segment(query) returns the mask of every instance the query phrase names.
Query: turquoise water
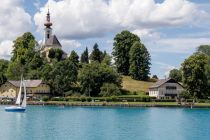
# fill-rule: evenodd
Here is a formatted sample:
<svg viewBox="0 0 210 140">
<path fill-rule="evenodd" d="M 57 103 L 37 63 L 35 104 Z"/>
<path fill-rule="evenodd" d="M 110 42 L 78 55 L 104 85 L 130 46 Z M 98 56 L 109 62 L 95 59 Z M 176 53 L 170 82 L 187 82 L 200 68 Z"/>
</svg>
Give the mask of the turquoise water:
<svg viewBox="0 0 210 140">
<path fill-rule="evenodd" d="M 54 106 L 28 106 L 26 113 L 13 113 L 4 111 L 4 106 L 0 106 L 0 140 L 210 140 L 210 109 L 194 109 L 148 108 L 106 108 L 76 107 L 67 107 L 63 108 Z"/>
</svg>

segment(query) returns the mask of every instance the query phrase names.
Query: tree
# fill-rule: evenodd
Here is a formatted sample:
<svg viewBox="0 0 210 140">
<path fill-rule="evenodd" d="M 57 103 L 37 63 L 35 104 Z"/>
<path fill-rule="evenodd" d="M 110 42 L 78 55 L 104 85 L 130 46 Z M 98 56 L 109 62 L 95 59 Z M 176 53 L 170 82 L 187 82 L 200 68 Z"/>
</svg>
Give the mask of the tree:
<svg viewBox="0 0 210 140">
<path fill-rule="evenodd" d="M 34 49 L 37 43 L 34 36 L 29 32 L 24 33 L 22 36 L 21 36 L 17 38 L 14 42 L 13 49 L 12 54 L 13 52 L 13 55 L 11 59 L 12 62 L 17 61 L 18 61 L 23 65 L 27 65 L 31 60 L 32 59 L 35 52 L 35 49 Z"/>
<path fill-rule="evenodd" d="M 6 76 L 1 72 L 0 73 L 0 86 L 6 82 L 7 80 Z"/>
<path fill-rule="evenodd" d="M 96 61 L 95 63 L 95 61 L 89 64 L 84 64 L 82 68 L 79 72 L 79 80 L 81 88 L 81 92 L 88 96 L 98 96 L 100 92 L 100 89 L 104 83 L 112 83 L 119 87 L 121 86 L 121 77 L 113 68 L 106 65 L 100 64 L 100 63 Z"/>
<path fill-rule="evenodd" d="M 89 62 L 89 58 L 88 49 L 87 46 L 85 50 L 81 55 L 81 61 L 80 59 L 81 63 L 85 63 L 88 64 Z"/>
<path fill-rule="evenodd" d="M 101 63 L 104 64 L 109 65 L 107 66 L 111 66 L 111 62 L 112 58 L 109 54 L 105 54 L 103 59 Z"/>
<path fill-rule="evenodd" d="M 126 30 L 125 30 L 115 36 L 113 46 L 113 51 L 112 53 L 114 57 L 116 68 L 117 66 L 117 71 L 123 74 L 124 75 L 128 75 L 129 73 L 129 65 L 130 67 L 129 60 L 129 53 L 130 49 L 134 43 L 135 42 L 137 41 L 140 42 L 140 38 L 136 35 Z"/>
<path fill-rule="evenodd" d="M 209 60 L 208 63 L 209 61 L 209 63 L 206 67 L 206 72 L 208 83 L 208 93 L 210 94 L 210 45 L 202 45 L 197 48 L 197 52 L 203 53 L 207 55 Z"/>
<path fill-rule="evenodd" d="M 77 73 L 78 75 L 77 68 L 77 67 L 72 61 L 68 60 L 62 60 L 64 61 L 57 62 L 51 72 L 49 73 L 50 77 L 46 77 L 46 78 L 52 89 L 52 92 L 61 95 L 64 94 L 62 93 L 69 90 L 72 84 L 76 83 L 77 79 Z M 46 70 L 50 69 L 49 67 L 44 70 Z"/>
<path fill-rule="evenodd" d="M 8 79 L 16 79 L 16 80 L 20 79 L 20 75 L 23 74 L 25 78 L 29 78 L 27 76 L 32 74 L 27 74 L 33 71 L 32 70 L 38 69 L 43 64 L 43 60 L 41 58 L 38 51 L 37 53 L 34 46 L 37 46 L 37 41 L 36 41 L 34 36 L 29 32 L 26 32 L 21 36 L 17 38 L 14 42 L 12 54 L 14 55 L 11 57 L 11 61 L 8 67 L 6 75 Z"/>
<path fill-rule="evenodd" d="M 98 45 L 96 42 L 93 47 L 93 50 L 90 56 L 90 60 L 94 61 L 98 61 L 100 63 L 103 59 L 103 52 L 100 51 L 98 47 Z"/>
<path fill-rule="evenodd" d="M 61 60 L 63 55 L 63 51 L 60 49 L 53 49 L 52 47 L 49 51 L 48 57 L 51 59 L 57 59 L 55 60 L 60 61 Z"/>
<path fill-rule="evenodd" d="M 50 82 L 49 82 L 52 77 L 50 76 L 52 76 L 51 73 L 53 69 L 53 66 L 50 64 L 46 63 L 45 66 L 44 64 L 40 71 L 41 75 L 41 79 L 44 80 L 44 81 L 49 83 L 50 85 Z"/>
<path fill-rule="evenodd" d="M 59 62 L 61 60 L 64 53 L 61 49 L 55 49 L 55 57 Z"/>
<path fill-rule="evenodd" d="M 104 83 L 102 87 L 99 89 L 101 90 L 99 95 L 102 96 L 116 96 L 121 95 L 121 92 L 118 86 L 112 83 Z"/>
<path fill-rule="evenodd" d="M 185 86 L 187 91 L 193 96 L 191 97 L 198 98 L 205 98 L 208 94 L 208 84 L 207 79 L 206 70 L 208 63 L 208 58 L 205 54 L 201 53 L 196 53 L 194 54 L 184 61 L 184 63 L 182 63 L 183 81 L 184 85 Z"/>
<path fill-rule="evenodd" d="M 34 70 L 39 68 L 44 64 L 43 61 L 44 61 L 42 57 L 41 59 L 39 52 L 36 52 L 33 57 L 31 61 L 30 63 L 29 61 L 29 67 L 27 67 L 31 70 Z"/>
<path fill-rule="evenodd" d="M 1 71 L 4 75 L 6 73 L 9 63 L 9 61 L 2 59 L 0 59 L 0 73 Z"/>
<path fill-rule="evenodd" d="M 130 61 L 129 60 L 130 65 L 129 69 L 129 73 L 133 79 L 138 80 L 148 80 L 150 72 L 150 64 L 151 66 L 150 59 L 151 61 L 150 55 L 145 46 L 139 42 L 135 42 L 131 48 L 129 53 Z"/>
<path fill-rule="evenodd" d="M 21 75 L 24 74 L 25 76 L 27 69 L 26 71 L 26 67 L 25 66 L 21 64 L 21 62 L 16 60 L 16 61 L 10 63 L 7 70 L 6 75 L 6 76 L 8 79 L 19 80 Z"/>
<path fill-rule="evenodd" d="M 48 56 L 50 59 L 56 58 L 55 57 L 55 50 L 51 48 L 49 51 Z"/>
<path fill-rule="evenodd" d="M 73 62 L 77 67 L 79 62 L 79 57 L 77 53 L 73 50 L 70 55 L 69 58 L 69 60 Z"/>
<path fill-rule="evenodd" d="M 169 76 L 171 78 L 177 81 L 177 82 L 181 82 L 182 80 L 182 75 L 181 71 L 177 69 L 174 69 L 170 71 Z"/>
<path fill-rule="evenodd" d="M 153 75 L 152 78 L 154 79 L 158 79 L 158 76 L 157 75 Z"/>
<path fill-rule="evenodd" d="M 202 45 L 197 48 L 197 52 L 201 52 L 209 56 L 210 56 L 210 45 Z"/>
</svg>

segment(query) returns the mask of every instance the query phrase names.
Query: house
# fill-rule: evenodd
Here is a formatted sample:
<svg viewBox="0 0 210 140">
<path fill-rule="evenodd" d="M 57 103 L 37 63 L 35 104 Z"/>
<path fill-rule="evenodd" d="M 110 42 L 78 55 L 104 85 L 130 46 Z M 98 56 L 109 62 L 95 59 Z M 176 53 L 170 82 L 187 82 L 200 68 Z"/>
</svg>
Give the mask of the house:
<svg viewBox="0 0 210 140">
<path fill-rule="evenodd" d="M 25 80 L 26 89 L 27 97 L 40 98 L 38 99 L 42 98 L 43 95 L 49 95 L 50 93 L 50 86 L 45 83 L 41 80 Z M 0 98 L 16 98 L 19 91 L 20 85 L 20 81 L 18 81 L 8 80 L 6 83 L 0 86 Z"/>
<path fill-rule="evenodd" d="M 183 90 L 183 86 L 175 80 L 170 78 L 171 79 L 163 79 L 158 81 L 153 85 L 150 87 L 149 88 L 149 96 L 154 97 L 156 97 L 158 99 L 176 99 Z"/>
<path fill-rule="evenodd" d="M 63 51 L 62 59 L 63 57 L 63 59 L 67 58 L 67 54 L 66 52 L 62 50 L 62 46 L 57 37 L 55 36 L 57 35 L 53 35 L 52 32 L 52 22 L 50 21 L 50 17 L 49 8 L 48 11 L 46 18 L 46 22 L 44 24 L 45 28 L 44 31 L 44 40 L 42 44 L 40 44 L 41 48 L 40 52 L 41 54 L 41 56 L 46 57 L 48 60 L 49 62 L 49 58 L 48 56 L 50 49 L 59 49 Z"/>
</svg>

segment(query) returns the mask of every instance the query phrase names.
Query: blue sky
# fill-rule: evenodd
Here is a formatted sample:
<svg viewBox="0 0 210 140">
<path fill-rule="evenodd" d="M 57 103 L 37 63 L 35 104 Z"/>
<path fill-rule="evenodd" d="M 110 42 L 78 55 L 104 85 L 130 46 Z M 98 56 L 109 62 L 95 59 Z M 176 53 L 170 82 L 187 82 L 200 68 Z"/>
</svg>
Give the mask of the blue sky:
<svg viewBox="0 0 210 140">
<path fill-rule="evenodd" d="M 91 52 L 93 44 L 97 42 L 101 50 L 105 50 L 110 53 L 112 52 L 112 45 L 114 36 L 121 31 L 126 29 L 138 35 L 149 50 L 152 60 L 151 71 L 151 75 L 157 74 L 159 78 L 164 78 L 171 69 L 180 67 L 181 63 L 196 50 L 196 47 L 202 44 L 210 44 L 210 0 L 140 0 L 100 0 L 96 1 L 92 0 L 3 0 L 0 9 L 0 16 L 4 18 L 0 18 L 0 30 L 2 31 L 0 34 L 0 57 L 6 59 L 10 59 L 11 49 L 12 41 L 18 36 L 27 31 L 31 31 L 40 43 L 43 38 L 43 24 L 47 10 L 49 4 L 53 26 L 53 32 L 58 38 L 63 46 L 63 48 L 68 54 L 72 50 L 76 50 L 80 54 L 84 49 L 87 46 Z"/>
</svg>

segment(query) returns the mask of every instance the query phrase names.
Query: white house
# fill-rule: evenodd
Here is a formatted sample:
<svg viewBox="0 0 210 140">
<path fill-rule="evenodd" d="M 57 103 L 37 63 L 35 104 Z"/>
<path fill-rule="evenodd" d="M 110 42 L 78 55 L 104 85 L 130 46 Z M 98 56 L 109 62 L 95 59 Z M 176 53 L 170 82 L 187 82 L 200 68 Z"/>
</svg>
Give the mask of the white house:
<svg viewBox="0 0 210 140">
<path fill-rule="evenodd" d="M 149 96 L 154 97 L 156 97 L 158 99 L 176 99 L 183 90 L 183 86 L 175 80 L 173 79 L 163 79 L 161 80 L 160 80 L 153 85 L 149 88 Z"/>
</svg>

